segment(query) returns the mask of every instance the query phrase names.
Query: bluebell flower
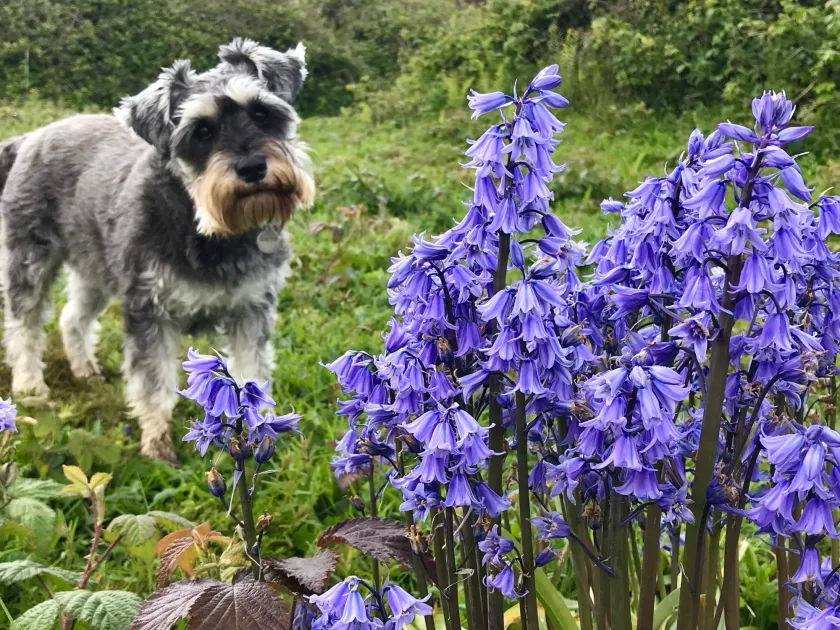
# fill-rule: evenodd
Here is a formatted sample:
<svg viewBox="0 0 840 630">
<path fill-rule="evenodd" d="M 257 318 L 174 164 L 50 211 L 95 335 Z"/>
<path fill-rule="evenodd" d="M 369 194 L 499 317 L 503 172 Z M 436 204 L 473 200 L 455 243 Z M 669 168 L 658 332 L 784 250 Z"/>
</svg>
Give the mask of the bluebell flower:
<svg viewBox="0 0 840 630">
<path fill-rule="evenodd" d="M 221 438 L 225 432 L 220 417 L 212 415 L 208 413 L 200 423 L 195 421 L 190 424 L 190 430 L 183 436 L 182 441 L 195 441 L 195 447 L 203 458 L 206 454 L 211 444 L 221 445 Z"/>
<path fill-rule="evenodd" d="M 481 115 L 492 111 L 498 109 L 511 102 L 507 96 L 503 92 L 481 93 L 471 90 L 468 97 L 469 107 L 473 110 L 472 119 L 478 118 Z"/>
<path fill-rule="evenodd" d="M 0 397 L 0 431 L 8 431 L 12 432 L 16 431 L 15 418 L 16 420 L 17 411 L 16 407 L 12 402 L 11 398 L 4 400 Z"/>
<path fill-rule="evenodd" d="M 432 613 L 432 608 L 425 602 L 429 599 L 430 595 L 421 600 L 415 598 L 403 589 L 396 585 L 388 585 L 384 589 L 391 612 L 395 621 L 394 630 L 402 630 L 405 624 L 411 622 L 415 615 L 419 615 L 424 616 Z"/>
<path fill-rule="evenodd" d="M 510 564 L 506 564 L 493 576 L 489 575 L 484 578 L 484 583 L 488 588 L 500 591 L 503 596 L 509 599 L 521 599 L 527 593 L 520 593 L 515 590 L 515 576 L 512 568 Z"/>
</svg>

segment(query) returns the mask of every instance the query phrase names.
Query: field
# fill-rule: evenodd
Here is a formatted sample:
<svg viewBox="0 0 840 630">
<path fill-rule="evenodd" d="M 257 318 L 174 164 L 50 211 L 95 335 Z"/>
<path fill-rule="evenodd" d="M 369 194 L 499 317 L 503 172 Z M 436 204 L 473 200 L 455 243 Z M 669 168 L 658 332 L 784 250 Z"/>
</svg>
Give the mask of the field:
<svg viewBox="0 0 840 630">
<path fill-rule="evenodd" d="M 464 139 L 479 129 L 464 118 L 407 127 L 376 125 L 351 114 L 340 117 L 307 119 L 300 134 L 311 146 L 320 192 L 316 208 L 296 216 L 291 225 L 295 251 L 292 277 L 280 296 L 279 318 L 274 338 L 278 358 L 272 390 L 281 412 L 292 408 L 303 414 L 303 439 L 289 439 L 274 460 L 276 470 L 265 476 L 256 507 L 275 516 L 269 552 L 308 554 L 320 530 L 352 513 L 346 494 L 336 485 L 329 467 L 334 442 L 346 427 L 333 415 L 338 391 L 331 376 L 321 365 L 349 349 L 379 350 L 382 331 L 391 314 L 385 290 L 389 257 L 408 245 L 413 232 L 438 233 L 463 212 L 461 201 L 468 197 L 462 170 Z M 174 511 L 195 522 L 206 521 L 219 530 L 226 526 L 223 508 L 207 493 L 203 474 L 207 466 L 187 444 L 177 446 L 182 466 L 176 470 L 140 457 L 136 427 L 129 418 L 122 399 L 120 318 L 114 303 L 103 316 L 97 355 L 103 368 L 104 382 L 78 382 L 71 377 L 53 317 L 48 329 L 47 382 L 54 394 L 50 408 L 39 408 L 17 400 L 20 414 L 33 420 L 20 422 L 18 456 L 23 476 L 61 481 L 61 464 L 78 464 L 88 473 L 102 470 L 114 472 L 106 514 L 137 513 L 155 509 Z M 584 241 L 595 242 L 608 226 L 597 205 L 606 196 L 618 197 L 650 173 L 656 174 L 678 157 L 694 125 L 709 131 L 716 117 L 707 112 L 676 119 L 628 118 L 625 125 L 616 120 L 570 114 L 559 153 L 569 166 L 555 183 L 555 210 L 567 225 L 581 228 Z M 52 540 L 39 542 L 50 563 L 66 568 L 78 567 L 88 547 L 86 514 L 79 500 L 66 500 L 56 505 L 57 522 Z M 147 594 L 154 589 L 154 559 L 149 551 L 130 554 L 118 548 L 108 570 L 97 575 L 100 585 Z M 46 103 L 0 106 L 0 139 L 25 131 L 69 113 Z M 772 605 L 768 567 L 754 562 L 745 573 L 743 588 L 753 606 Z M 4 589 L 2 598 L 12 618 L 43 598 L 40 589 Z M 837 166 L 801 161 L 820 189 L 827 188 Z M 24 557 L 31 543 L 10 538 L 0 542 L 0 562 Z M 175 412 L 175 439 L 197 409 L 187 401 L 180 401 Z M 366 562 L 347 551 L 338 570 L 343 574 Z M 190 344 L 206 352 L 213 348 L 211 339 L 185 339 L 182 353 Z M 9 392 L 10 377 L 6 366 L 0 367 L 0 394 Z M 390 494 L 385 507 L 396 515 L 397 498 Z M 57 286 L 54 307 L 57 313 L 64 300 Z M 745 553 L 761 553 L 746 543 Z M 0 627 L 6 622 L 0 610 Z"/>
</svg>

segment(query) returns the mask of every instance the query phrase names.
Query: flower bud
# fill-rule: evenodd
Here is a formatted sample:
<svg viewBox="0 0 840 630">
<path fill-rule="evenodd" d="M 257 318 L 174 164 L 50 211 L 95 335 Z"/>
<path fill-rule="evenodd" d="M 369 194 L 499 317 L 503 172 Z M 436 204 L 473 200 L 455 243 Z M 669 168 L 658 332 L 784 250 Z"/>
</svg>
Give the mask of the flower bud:
<svg viewBox="0 0 840 630">
<path fill-rule="evenodd" d="M 541 567 L 545 566 L 554 560 L 556 556 L 554 550 L 550 547 L 549 547 L 542 550 L 536 557 L 534 561 L 536 567 Z"/>
<path fill-rule="evenodd" d="M 264 463 L 270 459 L 273 455 L 275 450 L 275 442 L 270 436 L 266 435 L 260 442 L 254 454 L 255 461 L 260 464 Z"/>
<path fill-rule="evenodd" d="M 266 511 L 258 517 L 256 525 L 259 530 L 263 531 L 267 530 L 270 526 L 273 520 L 273 516 Z"/>
<path fill-rule="evenodd" d="M 213 467 L 211 470 L 205 473 L 207 481 L 208 488 L 211 494 L 219 498 L 223 498 L 226 492 L 226 482 L 223 476 Z"/>
<path fill-rule="evenodd" d="M 234 437 L 230 441 L 228 447 L 228 451 L 233 459 L 238 463 L 241 463 L 245 460 L 247 453 L 245 449 L 243 449 L 241 443 L 239 439 Z"/>
<path fill-rule="evenodd" d="M 359 512 L 364 513 L 365 505 L 362 499 L 358 495 L 354 495 L 349 497 L 349 502 L 352 507 Z"/>
</svg>

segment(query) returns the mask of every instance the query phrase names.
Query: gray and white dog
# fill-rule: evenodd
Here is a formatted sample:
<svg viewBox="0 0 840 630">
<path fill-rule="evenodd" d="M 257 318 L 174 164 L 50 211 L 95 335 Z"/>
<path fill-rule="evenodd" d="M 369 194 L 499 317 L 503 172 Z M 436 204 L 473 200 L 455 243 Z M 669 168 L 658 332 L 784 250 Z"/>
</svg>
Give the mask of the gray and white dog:
<svg viewBox="0 0 840 630">
<path fill-rule="evenodd" d="M 306 76 L 303 45 L 283 53 L 239 38 L 219 50 L 220 65 L 202 74 L 192 70 L 188 61 L 178 61 L 140 94 L 125 98 L 113 115 L 78 115 L 0 144 L 0 173 L 6 361 L 13 370 L 12 392 L 48 396 L 42 361 L 50 289 L 63 264 L 67 269 L 67 303 L 60 316 L 60 331 L 73 374 L 82 379 L 99 374 L 94 354 L 96 319 L 114 296 L 121 300 L 125 334 L 124 369 L 126 399 L 142 430 L 142 453 L 174 462 L 170 425 L 177 387 L 177 347 L 181 334 L 203 331 L 222 332 L 235 377 L 269 379 L 274 364 L 270 340 L 276 315 L 276 295 L 287 275 L 290 250 L 282 227 L 296 208 L 312 205 L 315 189 L 309 160 L 295 133 L 299 119 L 291 104 Z"/>
</svg>

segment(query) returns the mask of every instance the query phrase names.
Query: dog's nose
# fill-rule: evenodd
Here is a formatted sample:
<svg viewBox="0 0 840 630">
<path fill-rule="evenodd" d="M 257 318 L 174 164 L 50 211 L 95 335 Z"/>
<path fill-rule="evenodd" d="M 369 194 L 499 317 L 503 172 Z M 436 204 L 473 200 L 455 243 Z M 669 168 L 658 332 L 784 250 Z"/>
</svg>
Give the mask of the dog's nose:
<svg viewBox="0 0 840 630">
<path fill-rule="evenodd" d="M 239 178 L 248 183 L 256 183 L 262 180 L 265 176 L 267 172 L 267 166 L 265 158 L 261 157 L 253 156 L 239 160 L 235 170 Z"/>
</svg>

